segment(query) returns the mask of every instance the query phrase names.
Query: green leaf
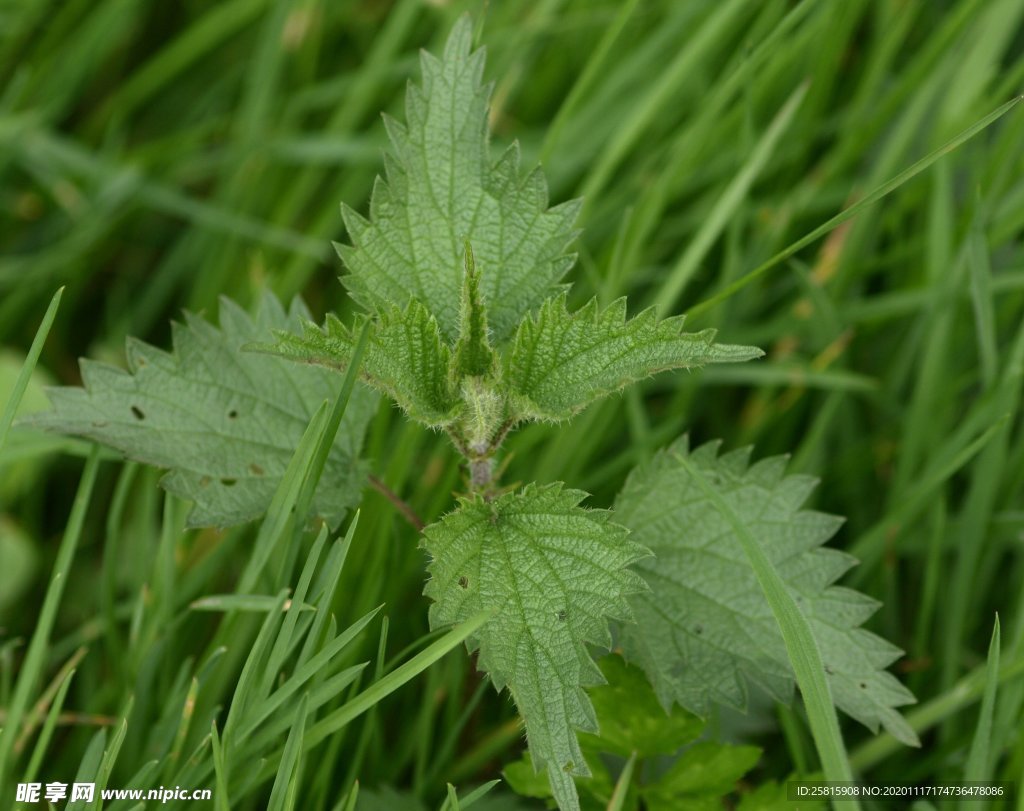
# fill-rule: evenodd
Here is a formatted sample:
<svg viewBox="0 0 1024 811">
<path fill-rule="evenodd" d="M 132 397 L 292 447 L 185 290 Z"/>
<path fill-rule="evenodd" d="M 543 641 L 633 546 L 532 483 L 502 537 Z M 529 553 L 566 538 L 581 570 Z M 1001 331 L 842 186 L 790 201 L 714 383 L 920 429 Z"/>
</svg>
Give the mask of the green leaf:
<svg viewBox="0 0 1024 811">
<path fill-rule="evenodd" d="M 36 332 L 32 345 L 12 385 L 9 396 L 5 397 L 4 407 L 0 415 L 0 452 L 3 451 L 12 422 L 21 405 L 22 399 L 26 392 L 42 349 L 56 316 L 64 288 L 60 287 L 53 296 L 41 323 Z"/>
<path fill-rule="evenodd" d="M 546 767 L 553 792 L 563 810 L 579 808 L 572 776 L 589 774 L 574 730 L 597 731 L 594 710 L 582 688 L 603 681 L 587 649 L 587 643 L 610 646 L 607 618 L 629 619 L 626 596 L 643 589 L 643 581 L 626 567 L 646 554 L 646 550 L 626 538 L 626 530 L 609 521 L 609 512 L 582 509 L 578 504 L 586 494 L 554 484 L 542 487 L 531 485 L 519 493 L 507 493 L 489 502 L 480 497 L 462 499 L 457 510 L 424 530 L 424 545 L 432 557 L 426 594 L 435 601 L 429 612 L 433 629 L 457 622 L 481 610 L 494 610 L 494 617 L 468 641 L 471 649 L 479 648 L 479 665 L 500 689 L 508 687 L 524 720 L 529 746 L 538 768 Z"/>
<path fill-rule="evenodd" d="M 573 782 L 579 795 L 578 799 L 580 811 L 606 811 L 615 787 L 615 783 L 599 752 L 581 741 L 584 760 L 590 776 L 576 776 Z M 502 774 L 509 786 L 518 796 L 545 800 L 548 807 L 554 807 L 555 794 L 547 773 L 537 771 L 532 755 L 527 750 L 519 759 L 508 764 L 504 768 Z"/>
<path fill-rule="evenodd" d="M 467 239 L 465 250 L 465 268 L 460 309 L 459 337 L 455 347 L 454 372 L 455 378 L 493 376 L 496 366 L 496 356 L 490 344 L 487 311 L 482 299 L 480 287 L 480 271 L 476 268 L 474 255 Z"/>
<path fill-rule="evenodd" d="M 633 531 L 633 538 L 654 550 L 657 562 L 643 561 L 637 567 L 651 585 L 651 591 L 631 598 L 636 624 L 621 628 L 622 644 L 628 656 L 643 665 L 664 705 L 675 702 L 703 716 L 714 702 L 744 707 L 748 681 L 782 701 L 791 699 L 794 677 L 780 630 L 735 531 L 686 468 L 694 466 L 764 550 L 808 620 L 825 667 L 829 689 L 836 706 L 875 731 L 881 726 L 907 744 L 914 745 L 918 739 L 895 708 L 913 702 L 913 696 L 885 669 L 902 653 L 889 643 L 859 627 L 876 609 L 876 602 L 857 592 L 831 584 L 855 562 L 848 554 L 821 547 L 837 530 L 841 519 L 800 508 L 816 483 L 810 476 L 784 476 L 785 457 L 772 457 L 749 466 L 749 448 L 718 456 L 719 443 L 709 443 L 690 452 L 686 437 L 631 474 L 616 504 L 616 518 Z"/>
<path fill-rule="evenodd" d="M 642 670 L 625 662 L 620 655 L 608 655 L 600 659 L 598 664 L 607 683 L 590 688 L 588 693 L 595 709 L 600 731 L 596 736 L 585 734 L 581 736 L 581 743 L 592 746 L 600 751 L 627 757 L 634 753 L 643 758 L 659 755 L 671 755 L 700 735 L 705 723 L 696 716 L 677 707 L 668 712 L 660 703 Z"/>
<path fill-rule="evenodd" d="M 451 380 L 451 352 L 441 339 L 436 319 L 417 300 L 411 300 L 403 310 L 393 306 L 386 307 L 373 322 L 361 369 L 364 381 L 397 402 L 409 416 L 432 427 L 442 427 L 451 423 L 457 414 L 460 402 Z M 248 348 L 338 371 L 346 371 L 357 338 L 367 317 L 359 317 L 352 328 L 347 327 L 333 315 L 329 315 L 323 328 L 308 322 L 304 324 L 302 336 L 281 330 L 276 331 L 277 344 L 257 344 Z"/>
<path fill-rule="evenodd" d="M 471 51 L 473 23 L 466 15 L 455 25 L 440 60 L 426 52 L 421 53 L 423 86 L 408 85 L 405 125 L 386 117 L 385 122 L 395 154 L 386 160 L 386 180 L 378 178 L 371 198 L 369 221 L 345 206 L 342 211 L 352 245 L 337 247 L 350 272 L 343 280 L 356 300 L 375 311 L 417 298 L 436 316 L 444 339 L 451 344 L 458 337 L 465 241 L 472 243 L 494 341 L 499 345 L 510 337 L 524 314 L 538 307 L 575 260 L 565 249 L 575 235 L 573 224 L 579 208 L 575 201 L 549 209 L 546 181 L 538 169 L 522 177 L 517 146 L 513 144 L 494 165 L 490 159 L 487 126 L 490 85 L 483 85 L 484 50 Z"/>
<path fill-rule="evenodd" d="M 541 799 L 547 799 L 553 797 L 550 783 L 546 774 L 536 770 L 529 752 L 525 752 L 519 759 L 505 765 L 502 774 L 509 786 L 520 796 Z"/>
<path fill-rule="evenodd" d="M 742 795 L 736 811 L 825 811 L 827 803 L 817 798 L 805 798 L 800 800 L 798 804 L 789 799 L 787 781 L 778 782 L 770 780 L 761 784 L 749 792 Z M 809 778 L 791 775 L 788 780 L 808 779 Z"/>
<path fill-rule="evenodd" d="M 648 811 L 720 811 L 723 807 L 722 798 L 736 790 L 736 782 L 758 763 L 761 752 L 759 748 L 751 746 L 736 746 L 711 742 L 701 742 L 686 751 L 659 780 L 644 789 L 644 797 Z"/>
<path fill-rule="evenodd" d="M 763 355 L 758 348 L 713 344 L 714 330 L 691 333 L 682 332 L 683 317 L 673 317 L 659 321 L 653 309 L 648 309 L 632 319 L 626 320 L 626 299 L 620 299 L 601 312 L 594 298 L 576 313 L 569 313 L 564 294 L 547 300 L 535 318 L 528 318 L 521 324 L 505 361 L 505 378 L 515 400 L 516 411 L 523 418 L 539 420 L 562 420 L 570 417 L 598 398 L 619 390 L 628 384 L 664 370 L 698 367 L 707 363 L 743 361 Z"/>
<path fill-rule="evenodd" d="M 221 299 L 221 328 L 187 313 L 184 325 L 174 324 L 173 354 L 131 339 L 127 346 L 129 371 L 88 360 L 80 361 L 85 388 L 60 388 L 49 390 L 54 411 L 32 416 L 28 422 L 51 431 L 82 436 L 117 449 L 131 459 L 170 469 L 161 482 L 169 491 L 196 503 L 188 519 L 191 526 L 233 525 L 253 519 L 264 513 L 312 415 L 325 400 L 335 400 L 343 379 L 327 370 L 297 365 L 283 359 L 240 351 L 243 345 L 269 339 L 274 329 L 296 330 L 309 313 L 298 300 L 287 314 L 275 297 L 267 294 L 254 318 L 227 299 Z M 335 525 L 359 499 L 366 471 L 358 458 L 366 425 L 374 410 L 376 398 L 362 387 L 353 392 L 314 499 L 314 511 Z"/>
</svg>

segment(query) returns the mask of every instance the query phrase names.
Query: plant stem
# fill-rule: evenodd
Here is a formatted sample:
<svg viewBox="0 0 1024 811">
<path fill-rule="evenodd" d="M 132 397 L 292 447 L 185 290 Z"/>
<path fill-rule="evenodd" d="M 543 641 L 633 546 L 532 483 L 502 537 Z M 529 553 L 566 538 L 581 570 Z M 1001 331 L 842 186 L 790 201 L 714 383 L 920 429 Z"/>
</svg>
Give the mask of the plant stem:
<svg viewBox="0 0 1024 811">
<path fill-rule="evenodd" d="M 392 503 L 402 516 L 411 525 L 419 532 L 424 529 L 425 523 L 407 502 L 406 502 L 393 491 L 379 478 L 371 474 L 369 477 L 369 484 Z"/>
</svg>

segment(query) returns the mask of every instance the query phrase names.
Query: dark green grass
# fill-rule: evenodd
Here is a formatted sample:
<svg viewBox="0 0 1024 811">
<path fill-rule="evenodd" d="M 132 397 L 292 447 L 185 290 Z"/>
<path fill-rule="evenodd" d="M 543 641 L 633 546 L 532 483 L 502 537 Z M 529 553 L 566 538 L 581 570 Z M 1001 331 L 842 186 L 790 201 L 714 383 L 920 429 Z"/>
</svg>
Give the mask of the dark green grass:
<svg viewBox="0 0 1024 811">
<path fill-rule="evenodd" d="M 378 111 L 398 112 L 420 46 L 436 47 L 461 11 L 472 10 L 488 46 L 496 146 L 519 138 L 527 160 L 543 160 L 554 201 L 586 195 L 573 295 L 691 313 L 693 327 L 715 326 L 730 343 L 758 343 L 769 355 L 758 363 L 657 378 L 558 427 L 531 427 L 512 437 L 507 480 L 568 481 L 606 507 L 633 465 L 681 433 L 793 456 L 792 468 L 821 477 L 815 506 L 848 517 L 835 543 L 863 561 L 844 581 L 885 603 L 868 625 L 908 651 L 895 669 L 921 700 L 908 714 L 925 745 L 915 752 L 843 722 L 853 770 L 873 783 L 999 778 L 1024 783 L 1024 434 L 1020 415 L 1024 359 L 1024 104 L 965 139 L 957 138 L 1024 89 L 1024 8 L 1018 0 L 751 2 L 543 0 L 530 4 L 228 0 L 219 4 L 107 0 L 0 2 L 0 344 L 26 354 L 56 288 L 66 288 L 28 394 L 43 377 L 76 383 L 79 355 L 118 360 L 129 333 L 163 345 L 182 306 L 214 316 L 221 293 L 251 303 L 263 288 L 306 296 L 315 312 L 347 308 L 330 239 L 344 239 L 337 203 L 365 206 L 385 138 Z M 461 650 L 443 656 L 351 720 L 341 712 L 441 637 L 427 635 L 423 561 L 414 532 L 385 498 L 369 488 L 330 603 L 339 631 L 384 606 L 318 679 L 371 662 L 314 713 L 303 742 L 280 730 L 276 760 L 239 774 L 240 750 L 223 725 L 247 655 L 274 616 L 276 612 L 189 609 L 195 599 L 235 593 L 252 558 L 259 530 L 181 532 L 182 506 L 163 499 L 154 473 L 104 457 L 83 469 L 86 446 L 12 430 L 0 461 L 0 712 L 22 711 L 30 723 L 7 781 L 37 767 L 36 779 L 70 781 L 89 757 L 111 770 L 109 785 L 229 784 L 233 809 L 285 802 L 294 778 L 297 809 L 341 808 L 351 786 L 395 785 L 438 808 L 451 781 L 463 790 L 497 777 L 524 745 L 509 702 L 484 685 Z M 443 513 L 462 484 L 455 456 L 445 444 L 383 405 L 367 436 L 376 474 L 428 521 Z M 751 710 L 765 754 L 753 780 L 784 777 L 800 763 L 816 766 L 804 717 L 755 702 Z M 292 531 L 277 535 L 269 566 L 253 576 L 269 598 L 297 584 L 315 537 L 302 535 L 291 555 Z M 43 610 L 50 573 L 76 547 L 60 604 Z M 792 251 L 792 246 L 843 210 L 889 188 L 854 217 Z M 32 657 L 29 639 L 51 618 L 32 685 L 16 686 Z M 997 611 L 1002 631 L 998 678 L 985 670 Z M 309 571 L 315 587 L 335 560 L 329 538 Z M 2 356 L 3 386 L 13 389 L 21 358 Z M 905 171 L 953 140 L 956 147 L 910 177 Z M 216 720 L 223 739 L 188 762 Z M 732 713 L 722 713 L 720 730 L 741 729 Z"/>
</svg>

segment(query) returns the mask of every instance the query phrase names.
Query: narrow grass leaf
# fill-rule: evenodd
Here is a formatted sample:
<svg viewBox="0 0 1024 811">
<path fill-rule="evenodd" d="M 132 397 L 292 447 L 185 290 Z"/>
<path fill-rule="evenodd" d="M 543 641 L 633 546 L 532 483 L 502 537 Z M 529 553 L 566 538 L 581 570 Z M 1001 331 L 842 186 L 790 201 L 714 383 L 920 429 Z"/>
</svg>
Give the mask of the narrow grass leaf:
<svg viewBox="0 0 1024 811">
<path fill-rule="evenodd" d="M 788 129 L 810 86 L 809 81 L 805 81 L 793 92 L 773 119 L 751 152 L 749 157 L 715 203 L 678 261 L 661 284 L 654 304 L 661 314 L 671 311 L 679 297 L 698 270 L 699 266 L 746 196 L 752 184 L 771 159 L 782 136 Z"/>
<path fill-rule="evenodd" d="M 196 611 L 229 613 L 234 612 L 245 612 L 264 613 L 274 610 L 293 611 L 313 611 L 316 607 L 309 604 L 286 600 L 284 604 L 280 604 L 277 598 L 269 595 L 225 594 L 221 595 L 213 595 L 195 600 L 189 606 L 189 610 Z"/>
<path fill-rule="evenodd" d="M 977 723 L 965 766 L 964 775 L 965 782 L 978 782 L 991 780 L 993 771 L 993 756 L 998 754 L 991 750 L 994 716 L 999 678 L 1000 650 L 1000 622 L 997 614 L 994 624 L 985 669 L 985 686 Z M 961 803 L 961 808 L 970 809 L 982 806 L 982 802 L 975 800 L 966 800 Z"/>
<path fill-rule="evenodd" d="M 23 773 L 25 782 L 33 782 L 39 773 L 39 769 L 46 754 L 59 716 L 63 708 L 69 687 L 76 671 L 73 669 L 68 671 L 60 683 L 58 690 L 50 707 L 29 761 L 28 765 Z"/>
<path fill-rule="evenodd" d="M 299 706 L 292 721 L 291 730 L 288 736 L 270 796 L 268 811 L 290 811 L 295 807 L 300 775 L 300 760 L 302 752 L 302 745 L 306 724 L 308 696 L 304 695 L 300 701 Z"/>
<path fill-rule="evenodd" d="M 972 138 L 1007 113 L 1022 100 L 1024 96 L 1018 96 L 1002 105 L 951 139 L 943 145 L 875 189 L 857 202 L 813 230 L 740 278 L 724 287 L 721 291 L 687 311 L 687 315 L 695 317 L 735 294 L 769 270 L 790 257 L 822 236 L 829 233 L 904 184 L 965 142 Z"/>
<path fill-rule="evenodd" d="M 5 785 L 13 765 L 10 760 L 14 744 L 33 694 L 43 675 L 50 639 L 57 617 L 57 613 L 70 572 L 73 559 L 81 537 L 83 525 L 99 466 L 98 450 L 94 450 L 87 461 L 82 474 L 63 538 L 59 547 L 52 574 L 29 646 L 22 663 L 3 729 L 0 733 L 0 784 Z"/>
<path fill-rule="evenodd" d="M 214 802 L 216 811 L 230 811 L 230 806 L 228 788 L 228 779 L 224 751 L 217 728 L 216 721 L 211 726 L 211 736 L 212 754 L 215 784 L 214 789 Z"/>
<path fill-rule="evenodd" d="M 743 520 L 709 482 L 702 472 L 680 454 L 677 459 L 730 525 L 742 545 L 780 628 L 807 711 L 812 733 L 826 779 L 836 781 L 852 781 L 852 775 L 820 652 L 808 622 L 774 566 Z M 836 801 L 836 806 L 857 809 L 860 804 L 854 799 Z"/>
<path fill-rule="evenodd" d="M 459 800 L 462 808 L 467 809 L 471 807 L 484 797 L 487 796 L 492 789 L 502 782 L 501 780 L 495 779 L 481 785 Z"/>
<path fill-rule="evenodd" d="M 287 590 L 282 590 L 277 596 L 278 606 L 268 612 L 240 674 L 225 724 L 222 739 L 226 755 L 229 759 L 234 747 L 234 729 L 241 722 L 241 718 L 248 704 L 255 698 L 261 698 L 253 695 L 262 677 L 263 669 L 272 641 L 283 618 L 282 608 L 287 598 Z"/>
<path fill-rule="evenodd" d="M 441 811 L 460 811 L 460 804 L 455 786 L 451 783 L 447 783 L 446 788 L 446 799 L 441 808 Z"/>
<path fill-rule="evenodd" d="M 99 793 L 106 789 L 128 731 L 128 723 L 134 704 L 134 698 L 130 695 L 124 709 L 121 713 L 110 744 L 105 750 L 103 756 L 96 779 L 96 792 Z"/>
<path fill-rule="evenodd" d="M 54 295 L 37 330 L 31 346 L 6 403 L 3 413 L 0 417 L 0 462 L 12 422 L 26 390 L 57 312 L 64 289 L 62 286 Z"/>
<path fill-rule="evenodd" d="M 623 811 L 629 789 L 631 784 L 633 772 L 637 761 L 637 753 L 633 752 L 628 759 L 616 783 L 614 791 L 607 806 L 607 811 Z"/>
<path fill-rule="evenodd" d="M 95 783 L 100 767 L 106 745 L 107 733 L 106 729 L 101 729 L 92 736 L 80 762 L 78 769 L 74 777 L 74 783 Z M 79 799 L 68 804 L 65 808 L 69 811 L 84 811 L 88 807 L 85 799 Z"/>
<path fill-rule="evenodd" d="M 304 747 L 307 751 L 344 726 L 429 667 L 480 629 L 493 616 L 489 610 L 478 614 L 455 627 L 415 657 L 375 682 L 364 691 L 313 726 L 306 737 Z"/>
</svg>

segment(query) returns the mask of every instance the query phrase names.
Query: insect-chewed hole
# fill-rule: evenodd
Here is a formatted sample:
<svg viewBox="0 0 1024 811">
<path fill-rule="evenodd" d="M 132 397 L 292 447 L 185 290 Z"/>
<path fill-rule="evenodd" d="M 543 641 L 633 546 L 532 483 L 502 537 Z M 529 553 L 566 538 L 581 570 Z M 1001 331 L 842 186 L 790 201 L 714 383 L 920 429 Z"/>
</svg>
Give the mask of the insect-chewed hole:
<svg viewBox="0 0 1024 811">
<path fill-rule="evenodd" d="M 233 409 L 228 412 L 228 415 L 229 419 L 234 419 L 238 417 L 238 411 L 234 409 Z"/>
<path fill-rule="evenodd" d="M 230 487 L 234 486 L 238 481 L 234 478 L 221 478 L 220 481 L 222 485 L 226 487 Z"/>
<path fill-rule="evenodd" d="M 143 411 L 136 405 L 131 405 L 131 411 L 133 415 L 136 419 L 141 421 L 145 419 L 145 415 Z"/>
</svg>

